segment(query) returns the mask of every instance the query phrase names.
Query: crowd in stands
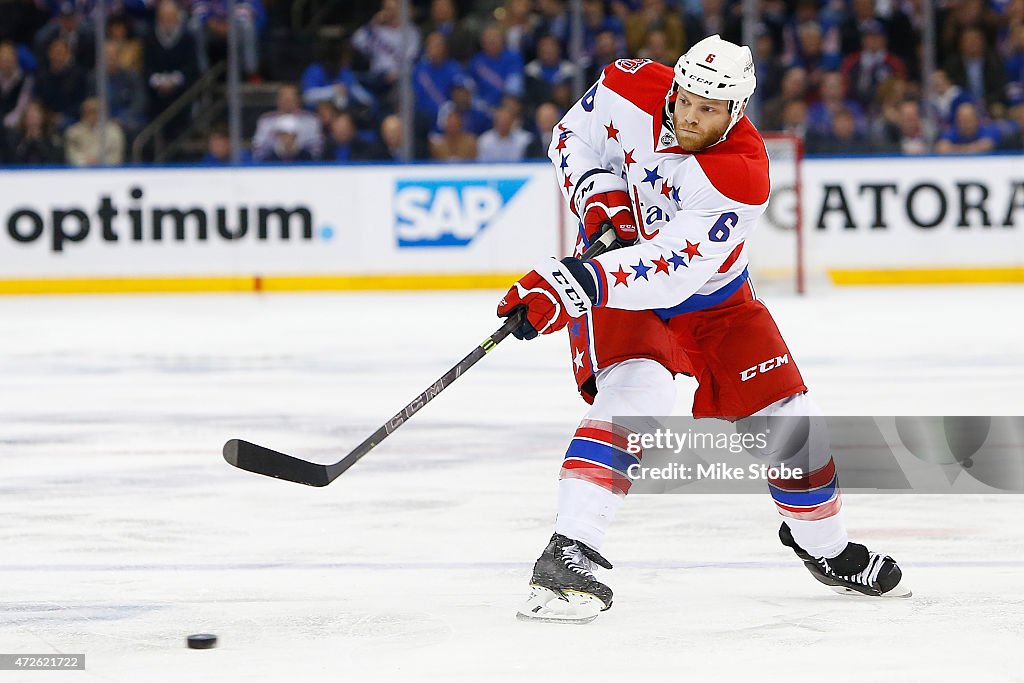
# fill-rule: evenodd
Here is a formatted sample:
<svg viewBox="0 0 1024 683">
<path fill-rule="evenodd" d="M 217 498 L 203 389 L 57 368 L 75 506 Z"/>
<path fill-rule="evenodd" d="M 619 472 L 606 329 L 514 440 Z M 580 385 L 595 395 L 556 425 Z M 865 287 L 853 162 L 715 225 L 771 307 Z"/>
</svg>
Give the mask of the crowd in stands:
<svg viewBox="0 0 1024 683">
<path fill-rule="evenodd" d="M 226 51 L 228 2 L 224 0 L 108 0 L 102 18 L 95 0 L 2 0 L 0 8 L 0 163 L 12 164 L 116 165 L 125 161 L 128 144 L 152 120 L 180 96 L 210 64 L 210 54 L 221 55 Z M 233 22 L 238 36 L 243 74 L 249 82 L 260 82 L 259 34 L 266 17 L 261 0 L 235 0 Z M 96 54 L 98 28 L 104 28 L 105 42 L 102 46 L 106 72 L 106 133 L 100 130 L 101 88 L 97 75 Z M 169 124 L 172 132 L 185 129 L 189 124 L 187 111 Z"/>
<path fill-rule="evenodd" d="M 409 20 L 403 23 L 398 0 L 374 0 L 380 4 L 356 3 L 339 41 L 322 41 L 299 79 L 279 86 L 275 109 L 262 115 L 247 141 L 244 159 L 259 162 L 395 160 L 401 158 L 403 127 L 399 114 L 400 73 L 408 59 L 415 110 L 412 146 L 415 159 L 500 162 L 545 157 L 553 125 L 610 62 L 622 57 L 641 57 L 670 65 L 694 42 L 713 32 L 742 43 L 741 0 L 583 0 L 582 58 L 569 60 L 571 28 L 568 0 L 410 0 Z M 1024 0 L 936 0 L 936 69 L 926 84 L 922 78 L 922 3 L 917 0 L 761 0 L 754 49 L 759 91 L 749 113 L 761 130 L 799 134 L 810 154 L 918 153 L 974 153 L 1024 148 Z M 236 0 L 234 16 L 228 17 L 227 0 L 119 0 L 105 19 L 108 129 L 101 149 L 97 98 L 95 0 L 4 0 L 0 7 L 0 161 L 10 164 L 119 164 L 134 136 L 210 67 L 211 53 L 223 54 L 228 24 L 233 23 L 240 41 L 240 62 L 246 81 L 261 82 L 261 34 L 267 17 L 261 0 Z M 231 152 L 225 127 L 209 132 L 206 163 L 227 163 Z M 185 110 L 169 126 L 182 131 L 190 124 Z"/>
<path fill-rule="evenodd" d="M 767 77 L 770 92 L 778 93 L 762 102 L 761 129 L 787 131 L 802 136 L 811 154 L 852 154 L 870 152 L 921 154 L 933 148 L 940 153 L 970 153 L 1021 149 L 1024 126 L 1024 12 L 1023 0 L 959 0 L 939 5 L 937 24 L 936 67 L 928 83 L 923 83 L 920 3 L 852 0 L 845 15 L 811 0 L 799 0 L 794 15 L 768 29 L 768 35 L 781 36 L 783 49 L 773 56 L 760 49 L 759 74 Z"/>
</svg>

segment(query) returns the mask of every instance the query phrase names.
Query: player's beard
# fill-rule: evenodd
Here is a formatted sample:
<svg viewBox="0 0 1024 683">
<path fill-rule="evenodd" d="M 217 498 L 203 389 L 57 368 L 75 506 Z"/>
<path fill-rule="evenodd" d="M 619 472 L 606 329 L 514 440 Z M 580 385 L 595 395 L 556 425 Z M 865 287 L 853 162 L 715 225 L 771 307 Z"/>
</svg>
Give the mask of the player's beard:
<svg viewBox="0 0 1024 683">
<path fill-rule="evenodd" d="M 721 140 L 729 125 L 728 118 L 725 123 L 711 128 L 700 127 L 692 128 L 674 122 L 677 141 L 680 148 L 689 153 L 696 153 L 708 148 Z"/>
</svg>

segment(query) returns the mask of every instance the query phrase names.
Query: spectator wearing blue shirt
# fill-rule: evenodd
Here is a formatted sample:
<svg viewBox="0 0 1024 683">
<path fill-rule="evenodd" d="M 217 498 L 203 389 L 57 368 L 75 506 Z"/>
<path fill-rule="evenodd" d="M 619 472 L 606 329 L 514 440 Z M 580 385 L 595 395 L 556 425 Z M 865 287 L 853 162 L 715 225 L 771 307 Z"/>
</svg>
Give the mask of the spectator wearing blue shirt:
<svg viewBox="0 0 1024 683">
<path fill-rule="evenodd" d="M 434 130 L 435 134 L 442 132 L 449 111 L 456 110 L 462 117 L 464 131 L 477 136 L 481 134 L 492 127 L 492 118 L 489 112 L 475 98 L 473 94 L 474 84 L 471 78 L 461 74 L 453 82 L 451 92 L 451 99 L 440 107 Z"/>
<path fill-rule="evenodd" d="M 816 22 L 805 22 L 798 27 L 797 31 L 799 43 L 795 61 L 788 66 L 801 66 L 807 72 L 811 97 L 816 96 L 826 73 L 838 70 L 841 62 L 840 54 L 827 50 L 824 42 L 822 27 Z"/>
<path fill-rule="evenodd" d="M 969 95 L 951 81 L 947 73 L 940 69 L 933 72 L 930 84 L 931 93 L 929 99 L 930 104 L 938 119 L 941 127 L 953 126 L 955 113 L 961 104 L 973 102 Z"/>
<path fill-rule="evenodd" d="M 346 48 L 335 62 L 323 49 L 317 60 L 306 68 L 301 77 L 301 87 L 303 104 L 307 107 L 315 108 L 322 102 L 329 102 L 339 111 L 351 111 L 357 118 L 370 120 L 376 109 L 376 100 L 369 90 L 363 86 L 350 66 L 350 53 Z"/>
<path fill-rule="evenodd" d="M 1008 103 L 1011 107 L 1024 103 L 1024 22 L 1012 27 L 1008 43 L 1007 56 L 1005 63 L 1007 78 L 1006 94 Z"/>
<path fill-rule="evenodd" d="M 857 130 L 862 132 L 866 127 L 866 118 L 863 110 L 858 103 L 847 98 L 845 84 L 842 74 L 835 72 L 825 73 L 822 80 L 821 91 L 821 99 L 810 106 L 807 113 L 808 134 L 823 137 L 831 135 L 834 128 L 834 116 L 841 111 L 846 110 L 853 116 Z"/>
<path fill-rule="evenodd" d="M 475 82 L 478 96 L 490 107 L 497 107 L 505 95 L 511 95 L 518 98 L 522 97 L 524 89 L 523 71 L 524 67 L 522 59 L 518 53 L 505 49 L 504 39 L 501 30 L 498 26 L 493 25 L 486 28 L 481 35 L 481 50 L 469 62 L 469 71 Z"/>
<path fill-rule="evenodd" d="M 415 109 L 414 126 L 416 157 L 421 158 L 429 153 L 424 143 L 435 127 L 441 107 L 450 100 L 453 82 L 463 74 L 460 65 L 448 57 L 447 43 L 443 33 L 433 32 L 425 38 L 423 55 L 413 68 L 412 83 Z"/>
<path fill-rule="evenodd" d="M 995 149 L 1000 140 L 1001 135 L 997 128 L 981 120 L 976 106 L 972 103 L 962 103 L 957 107 L 954 126 L 943 134 L 936 147 L 938 152 L 944 154 L 956 153 L 963 154 L 979 154 L 989 152 Z"/>
<path fill-rule="evenodd" d="M 433 32 L 425 38 L 423 56 L 415 66 L 412 79 L 417 117 L 427 122 L 429 128 L 436 120 L 440 107 L 450 99 L 454 82 L 463 73 L 458 63 L 448 58 L 446 38 L 439 32 Z"/>
<path fill-rule="evenodd" d="M 583 47 L 588 56 L 594 57 L 598 35 L 607 31 L 615 35 L 617 52 L 621 53 L 625 52 L 625 28 L 621 19 L 614 15 L 610 15 L 606 13 L 603 0 L 584 0 L 582 9 L 583 19 Z"/>
<path fill-rule="evenodd" d="M 551 99 L 554 87 L 563 82 L 572 81 L 579 68 L 571 62 L 562 59 L 561 49 L 556 38 L 552 36 L 543 36 L 538 42 L 536 59 L 527 64 L 524 70 L 525 78 L 525 100 L 528 105 L 534 107 Z"/>
</svg>

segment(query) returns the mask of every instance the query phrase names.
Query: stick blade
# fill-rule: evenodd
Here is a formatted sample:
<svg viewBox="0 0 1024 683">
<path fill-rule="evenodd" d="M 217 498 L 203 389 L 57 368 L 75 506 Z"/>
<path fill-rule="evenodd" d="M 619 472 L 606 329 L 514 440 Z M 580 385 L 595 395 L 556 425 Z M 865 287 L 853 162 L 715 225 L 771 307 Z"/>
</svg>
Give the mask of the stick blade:
<svg viewBox="0 0 1024 683">
<path fill-rule="evenodd" d="M 280 452 L 239 439 L 231 439 L 223 446 L 223 457 L 229 464 L 240 469 L 267 476 L 315 487 L 327 486 L 331 480 L 325 465 L 308 462 Z"/>
</svg>

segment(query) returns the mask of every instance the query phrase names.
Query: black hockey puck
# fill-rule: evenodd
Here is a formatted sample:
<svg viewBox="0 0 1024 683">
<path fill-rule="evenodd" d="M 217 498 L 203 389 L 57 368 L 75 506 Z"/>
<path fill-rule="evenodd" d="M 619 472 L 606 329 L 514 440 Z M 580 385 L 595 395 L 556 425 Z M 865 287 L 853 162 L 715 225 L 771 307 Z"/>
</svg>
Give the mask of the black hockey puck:
<svg viewBox="0 0 1024 683">
<path fill-rule="evenodd" d="M 216 647 L 217 641 L 217 636 L 212 634 L 195 634 L 187 637 L 187 647 L 193 649 L 210 649 Z"/>
</svg>

